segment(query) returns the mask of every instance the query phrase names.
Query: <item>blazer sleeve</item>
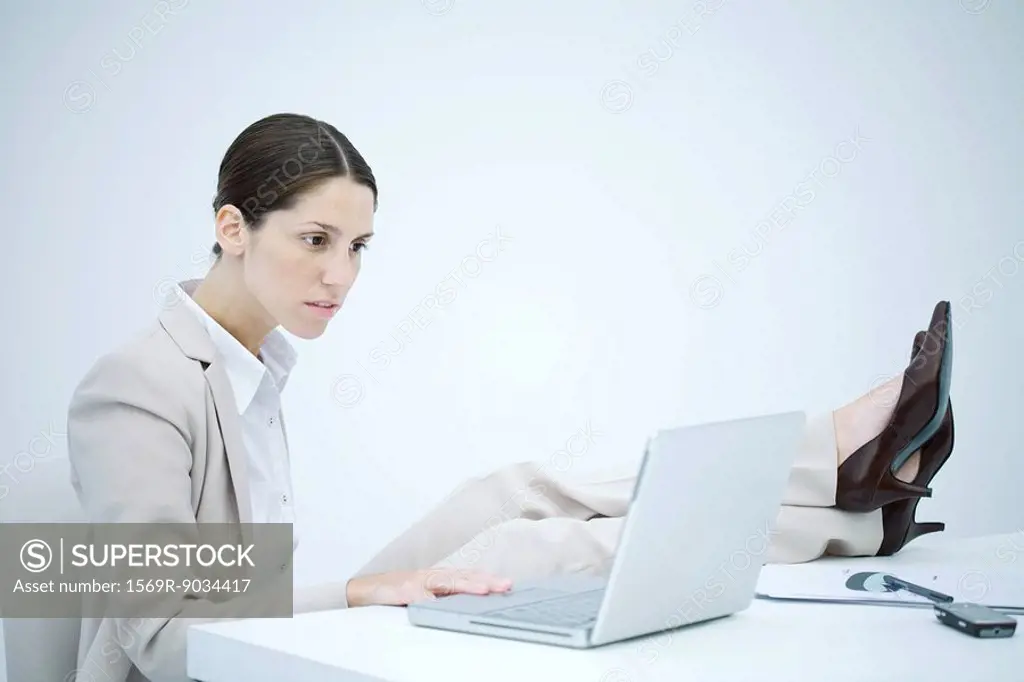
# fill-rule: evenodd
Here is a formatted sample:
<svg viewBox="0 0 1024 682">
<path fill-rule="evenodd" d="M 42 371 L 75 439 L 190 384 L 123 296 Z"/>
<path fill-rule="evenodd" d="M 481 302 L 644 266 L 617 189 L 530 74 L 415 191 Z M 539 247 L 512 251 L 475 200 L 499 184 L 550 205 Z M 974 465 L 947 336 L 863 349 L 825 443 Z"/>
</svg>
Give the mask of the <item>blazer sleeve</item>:
<svg viewBox="0 0 1024 682">
<path fill-rule="evenodd" d="M 72 482 L 89 523 L 181 523 L 182 535 L 167 542 L 195 543 L 199 536 L 191 501 L 191 435 L 184 384 L 174 382 L 167 367 L 155 367 L 126 355 L 112 354 L 100 358 L 76 388 L 69 405 L 67 433 Z M 215 604 L 180 592 L 175 595 L 161 594 L 160 614 L 174 614 L 164 617 L 111 618 L 115 630 L 133 632 L 130 642 L 122 648 L 134 665 L 153 682 L 180 682 L 186 679 L 186 636 L 189 625 L 242 618 L 278 616 L 268 612 L 269 603 L 258 593 Z M 311 588 L 293 596 L 294 612 L 346 607 L 345 582 Z M 204 616 L 194 616 L 199 607 Z M 282 572 L 281 581 L 290 577 Z M 169 608 L 165 599 L 173 600 Z"/>
</svg>

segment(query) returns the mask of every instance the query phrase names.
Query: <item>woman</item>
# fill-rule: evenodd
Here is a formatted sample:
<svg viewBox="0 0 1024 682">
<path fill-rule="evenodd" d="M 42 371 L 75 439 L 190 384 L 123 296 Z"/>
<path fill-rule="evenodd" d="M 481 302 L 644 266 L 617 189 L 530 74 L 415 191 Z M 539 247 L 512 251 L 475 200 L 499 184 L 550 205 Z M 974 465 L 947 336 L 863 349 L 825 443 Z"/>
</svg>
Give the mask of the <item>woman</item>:
<svg viewBox="0 0 1024 682">
<path fill-rule="evenodd" d="M 292 517 L 286 434 L 280 411 L 280 393 L 296 356 L 277 326 L 307 340 L 319 337 L 343 303 L 360 270 L 362 253 L 371 239 L 378 200 L 374 173 L 350 141 L 334 127 L 306 116 L 281 113 L 253 123 L 234 140 L 221 163 L 215 200 L 216 262 L 204 280 L 180 283 L 178 298 L 147 334 L 100 358 L 75 389 L 69 411 L 68 434 L 73 483 L 90 523 L 103 523 L 291 523 Z M 812 416 L 775 531 L 767 542 L 768 561 L 808 561 L 826 553 L 852 555 L 892 554 L 919 534 L 943 529 L 940 525 L 914 522 L 916 503 L 953 449 L 953 423 L 949 398 L 949 305 L 937 305 L 928 331 L 919 333 L 906 374 L 877 390 L 895 398 L 884 403 L 869 394 L 830 414 Z M 513 579 L 553 572 L 602 570 L 612 553 L 633 483 L 631 473 L 612 480 L 573 482 L 522 463 L 465 484 L 434 511 L 387 547 L 353 578 L 296 592 L 295 612 L 381 604 L 401 605 L 440 594 L 505 591 Z M 185 680 L 185 627 L 210 617 L 194 617 L 194 599 L 179 595 L 173 615 L 129 624 L 122 618 L 84 619 L 78 664 L 99 680 Z M 265 615 L 256 603 L 244 611 L 226 609 L 224 618 Z"/>
</svg>

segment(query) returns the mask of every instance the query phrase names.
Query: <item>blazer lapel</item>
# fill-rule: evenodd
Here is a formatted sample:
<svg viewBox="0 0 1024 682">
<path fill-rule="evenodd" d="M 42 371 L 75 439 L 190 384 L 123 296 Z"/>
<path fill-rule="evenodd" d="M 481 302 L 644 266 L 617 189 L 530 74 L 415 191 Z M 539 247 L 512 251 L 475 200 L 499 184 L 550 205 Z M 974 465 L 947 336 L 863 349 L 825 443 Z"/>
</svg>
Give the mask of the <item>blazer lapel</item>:
<svg viewBox="0 0 1024 682">
<path fill-rule="evenodd" d="M 220 361 L 215 359 L 207 368 L 205 374 L 214 398 L 214 402 L 237 500 L 239 505 L 239 518 L 241 523 L 251 523 L 252 519 L 246 462 L 247 456 L 241 431 L 240 420 L 233 393 L 226 373 Z"/>
<path fill-rule="evenodd" d="M 214 399 L 214 404 L 225 449 L 231 478 L 238 507 L 239 521 L 244 524 L 252 523 L 251 504 L 246 463 L 247 455 L 242 436 L 240 419 L 231 386 L 221 360 L 203 324 L 192 311 L 187 309 L 184 301 L 173 299 L 166 302 L 162 313 L 159 317 L 161 324 L 185 355 L 203 363 L 206 378 Z M 196 279 L 178 284 L 190 295 L 197 283 Z"/>
</svg>

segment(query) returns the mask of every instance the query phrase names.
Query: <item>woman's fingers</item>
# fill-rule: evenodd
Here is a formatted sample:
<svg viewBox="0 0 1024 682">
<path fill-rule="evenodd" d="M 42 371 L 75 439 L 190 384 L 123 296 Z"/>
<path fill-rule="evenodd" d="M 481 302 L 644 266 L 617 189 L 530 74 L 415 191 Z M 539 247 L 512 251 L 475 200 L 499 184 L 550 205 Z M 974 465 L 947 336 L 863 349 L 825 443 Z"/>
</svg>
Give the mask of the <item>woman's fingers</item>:
<svg viewBox="0 0 1024 682">
<path fill-rule="evenodd" d="M 509 579 L 491 575 L 487 575 L 487 583 L 491 591 L 498 592 L 504 592 L 510 590 L 512 586 L 512 581 Z"/>
<path fill-rule="evenodd" d="M 479 571 L 462 569 L 439 569 L 428 571 L 425 577 L 424 586 L 427 592 L 436 595 L 441 595 L 463 593 L 484 595 L 493 592 L 504 592 L 511 588 L 510 580 Z"/>
<path fill-rule="evenodd" d="M 510 587 L 510 583 L 495 576 L 489 574 L 478 572 L 458 575 L 455 582 L 455 589 L 459 591 L 475 594 L 487 594 L 493 592 L 498 592 L 505 591 Z"/>
<path fill-rule="evenodd" d="M 480 572 L 473 572 L 459 576 L 463 581 L 467 591 L 473 591 L 473 593 L 486 594 L 492 592 L 504 592 L 511 588 L 511 581 L 488 573 Z M 455 586 L 459 587 L 458 581 Z"/>
<path fill-rule="evenodd" d="M 505 592 L 513 586 L 509 580 L 476 570 L 443 568 L 423 571 L 404 571 L 352 578 L 347 589 L 351 605 L 404 605 L 424 599 L 434 599 L 438 596 L 457 594 L 461 593 L 483 595 L 493 592 Z"/>
</svg>

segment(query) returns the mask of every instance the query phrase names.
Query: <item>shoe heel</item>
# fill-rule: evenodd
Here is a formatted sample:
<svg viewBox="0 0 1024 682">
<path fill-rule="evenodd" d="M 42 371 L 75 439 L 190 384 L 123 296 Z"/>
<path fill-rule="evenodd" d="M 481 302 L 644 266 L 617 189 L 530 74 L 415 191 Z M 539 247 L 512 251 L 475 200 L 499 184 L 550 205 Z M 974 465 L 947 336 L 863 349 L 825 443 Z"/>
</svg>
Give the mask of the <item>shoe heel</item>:
<svg viewBox="0 0 1024 682">
<path fill-rule="evenodd" d="M 904 544 L 908 543 L 921 536 L 937 532 L 941 532 L 945 530 L 945 524 L 941 522 L 929 522 L 921 523 L 913 522 L 910 527 Z"/>
</svg>

